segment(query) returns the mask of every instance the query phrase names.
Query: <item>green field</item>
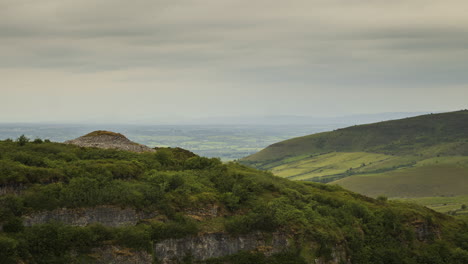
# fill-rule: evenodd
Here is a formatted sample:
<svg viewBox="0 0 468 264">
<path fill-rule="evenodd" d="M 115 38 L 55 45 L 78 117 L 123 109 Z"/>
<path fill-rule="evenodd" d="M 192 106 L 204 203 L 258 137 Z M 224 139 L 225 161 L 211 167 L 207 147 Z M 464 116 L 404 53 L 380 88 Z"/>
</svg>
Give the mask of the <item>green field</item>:
<svg viewBox="0 0 468 264">
<path fill-rule="evenodd" d="M 380 195 L 391 197 L 416 197 L 439 196 L 451 196 L 468 194 L 468 168 L 453 166 L 446 164 L 441 165 L 437 165 L 417 166 L 413 168 L 403 169 L 378 174 L 360 175 L 355 175 L 332 182 L 332 184 L 337 184 L 343 187 L 369 196 L 376 197 Z"/>
<path fill-rule="evenodd" d="M 372 165 L 386 162 L 393 159 L 394 157 L 382 154 L 377 154 L 360 152 L 352 153 L 342 153 L 334 152 L 326 154 L 307 158 L 296 161 L 287 163 L 273 168 L 272 171 L 274 174 L 279 176 L 297 180 L 302 180 L 311 178 L 344 173 L 351 168 L 357 169 L 364 167 L 368 164 Z"/>
<path fill-rule="evenodd" d="M 409 198 L 395 198 L 396 200 L 400 200 L 408 202 L 413 202 L 422 205 L 426 206 L 436 211 L 444 213 L 453 213 L 457 215 L 468 215 L 468 209 L 465 207 L 468 206 L 468 195 L 461 195 L 463 196 L 440 197 L 431 197 Z"/>
<path fill-rule="evenodd" d="M 271 170 L 275 175 L 295 180 L 308 180 L 313 179 L 318 180 L 322 179 L 326 181 L 335 177 L 339 178 L 355 174 L 372 173 L 395 170 L 397 168 L 413 166 L 419 159 L 418 157 L 407 156 L 401 157 L 375 153 L 357 152 L 334 152 L 326 154 L 304 158 L 273 167 Z"/>
</svg>

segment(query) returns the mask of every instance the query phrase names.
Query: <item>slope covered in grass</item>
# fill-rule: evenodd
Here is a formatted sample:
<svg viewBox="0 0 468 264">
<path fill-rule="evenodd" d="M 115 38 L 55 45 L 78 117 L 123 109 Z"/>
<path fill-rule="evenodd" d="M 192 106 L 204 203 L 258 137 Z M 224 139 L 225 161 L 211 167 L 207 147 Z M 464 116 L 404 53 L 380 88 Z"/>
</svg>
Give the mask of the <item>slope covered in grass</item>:
<svg viewBox="0 0 468 264">
<path fill-rule="evenodd" d="M 440 196 L 447 196 L 466 195 L 468 191 L 468 168 L 459 167 L 446 164 L 444 165 L 431 165 L 423 166 L 377 174 L 363 175 L 358 175 L 347 177 L 331 183 L 337 184 L 346 188 L 366 195 L 375 197 L 379 195 L 384 195 L 390 197 L 417 197 Z"/>
<path fill-rule="evenodd" d="M 426 206 L 438 212 L 446 213 L 454 215 L 464 216 L 468 216 L 468 195 L 462 195 L 460 196 L 454 196 L 432 197 L 405 198 L 399 198 L 398 200 L 407 202 L 411 202 Z"/>
<path fill-rule="evenodd" d="M 261 168 L 266 166 L 270 163 L 279 162 L 289 158 L 306 155 L 317 155 L 332 152 L 363 152 L 378 153 L 390 155 L 399 155 L 436 156 L 468 155 L 468 110 L 454 112 L 426 115 L 398 120 L 355 126 L 307 136 L 295 138 L 274 144 L 257 153 L 243 159 L 242 163 Z"/>
<path fill-rule="evenodd" d="M 372 124 L 356 126 L 284 141 L 273 145 L 240 161 L 241 163 L 264 170 L 268 170 L 279 176 L 294 180 L 301 180 L 337 184 L 354 191 L 374 197 L 381 195 L 395 198 L 400 197 L 427 197 L 468 195 L 468 111 L 462 111 L 439 114 L 433 114 Z"/>
<path fill-rule="evenodd" d="M 376 153 L 356 152 L 333 152 L 326 154 L 304 158 L 299 160 L 280 165 L 272 168 L 271 170 L 275 175 L 295 180 L 302 180 L 313 179 L 330 181 L 330 179 L 339 178 L 356 173 L 372 173 L 387 170 L 393 170 L 397 166 L 403 167 L 403 163 L 407 166 L 413 165 L 416 159 L 409 157 L 399 157 Z"/>
</svg>

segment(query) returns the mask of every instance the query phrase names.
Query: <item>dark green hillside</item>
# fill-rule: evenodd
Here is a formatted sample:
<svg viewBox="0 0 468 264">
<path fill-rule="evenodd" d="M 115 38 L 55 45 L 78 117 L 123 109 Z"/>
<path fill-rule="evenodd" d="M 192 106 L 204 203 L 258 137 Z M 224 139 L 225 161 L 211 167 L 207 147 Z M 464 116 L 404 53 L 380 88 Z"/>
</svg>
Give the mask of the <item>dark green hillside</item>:
<svg viewBox="0 0 468 264">
<path fill-rule="evenodd" d="M 286 235 L 290 244 L 287 250 L 266 257 L 261 251 L 240 251 L 234 255 L 207 260 L 207 263 L 314 263 L 318 260 L 329 263 L 338 252 L 354 264 L 365 263 L 437 263 L 456 264 L 468 263 L 468 224 L 413 204 L 371 199 L 338 187 L 314 183 L 294 182 L 234 163 L 223 164 L 217 159 L 202 158 L 182 149 L 159 148 L 156 153 L 140 153 L 79 147 L 37 140 L 33 143 L 23 139 L 22 142 L 0 141 L 0 263 L 93 263 L 99 259 L 96 249 L 112 245 L 127 249 L 118 251 L 120 255 L 130 256 L 136 252 L 155 254 L 153 245 L 169 238 L 187 238 L 215 232 L 229 234 L 233 237 L 260 232 L 267 234 L 280 233 Z M 145 220 L 122 226 L 110 226 L 98 223 L 82 226 L 70 225 L 54 220 L 30 224 L 26 221 L 40 215 L 98 209 L 103 207 L 115 210 L 131 209 L 148 216 Z M 182 263 L 201 263 L 187 256 Z M 214 215 L 205 209 L 214 207 L 218 208 Z M 154 263 L 158 263 L 158 255 L 153 255 Z"/>
<path fill-rule="evenodd" d="M 367 152 L 394 155 L 422 155 L 426 156 L 443 155 L 468 155 L 468 110 L 438 114 L 433 114 L 403 119 L 350 127 L 288 140 L 274 144 L 259 152 L 243 159 L 244 163 L 260 167 L 269 163 L 291 157 L 306 155 L 314 155 L 331 152 Z M 431 149 L 435 146 L 440 146 L 440 148 Z"/>
</svg>

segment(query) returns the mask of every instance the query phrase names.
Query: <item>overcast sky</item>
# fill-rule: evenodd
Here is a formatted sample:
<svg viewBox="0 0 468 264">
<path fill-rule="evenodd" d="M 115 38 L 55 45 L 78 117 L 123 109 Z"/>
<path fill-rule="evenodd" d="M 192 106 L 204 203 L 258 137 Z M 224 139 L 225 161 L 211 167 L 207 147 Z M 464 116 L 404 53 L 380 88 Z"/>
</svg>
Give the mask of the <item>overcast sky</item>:
<svg viewBox="0 0 468 264">
<path fill-rule="evenodd" d="M 281 0 L 68 0 L 0 0 L 0 122 L 69 121 L 125 122 L 139 120 L 187 119 L 211 116 L 286 115 L 335 116 L 362 113 L 432 111 L 444 111 L 468 108 L 468 0 Z"/>
</svg>

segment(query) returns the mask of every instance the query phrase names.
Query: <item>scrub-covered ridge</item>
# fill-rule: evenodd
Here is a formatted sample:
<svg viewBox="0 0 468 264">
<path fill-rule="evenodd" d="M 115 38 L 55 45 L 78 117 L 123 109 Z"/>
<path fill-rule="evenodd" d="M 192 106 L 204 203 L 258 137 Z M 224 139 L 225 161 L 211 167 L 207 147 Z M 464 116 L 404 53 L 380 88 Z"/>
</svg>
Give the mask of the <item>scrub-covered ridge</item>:
<svg viewBox="0 0 468 264">
<path fill-rule="evenodd" d="M 259 263 L 446 263 L 454 264 L 468 263 L 468 226 L 466 222 L 414 204 L 369 198 L 338 187 L 319 183 L 291 181 L 235 163 L 223 163 L 219 160 L 201 157 L 186 150 L 175 148 L 159 148 L 154 152 L 138 153 L 113 149 L 90 148 L 38 140 L 31 142 L 23 137 L 15 141 L 9 140 L 0 141 L 0 263 L 9 263 Z"/>
</svg>

